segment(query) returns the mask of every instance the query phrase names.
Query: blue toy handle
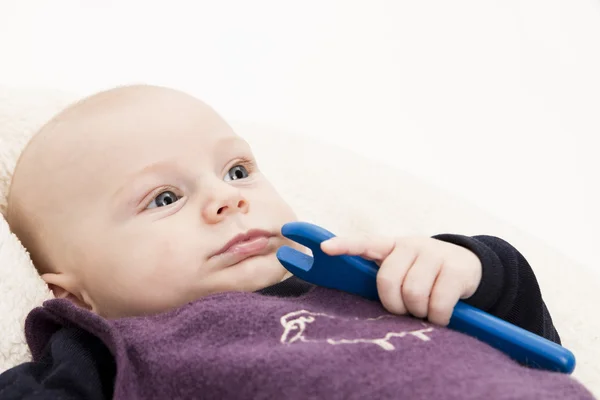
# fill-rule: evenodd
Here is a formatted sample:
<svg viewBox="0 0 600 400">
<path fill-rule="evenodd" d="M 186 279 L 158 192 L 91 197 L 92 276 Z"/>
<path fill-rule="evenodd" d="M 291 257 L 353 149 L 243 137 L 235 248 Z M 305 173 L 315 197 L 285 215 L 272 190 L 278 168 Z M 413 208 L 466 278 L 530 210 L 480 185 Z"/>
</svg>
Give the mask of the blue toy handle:
<svg viewBox="0 0 600 400">
<path fill-rule="evenodd" d="M 459 300 L 455 307 L 448 327 L 455 330 L 477 338 L 482 341 L 503 352 L 517 361 L 532 368 L 541 369 L 571 374 L 575 367 L 575 358 L 572 352 L 560 345 L 478 309 Z"/>
</svg>

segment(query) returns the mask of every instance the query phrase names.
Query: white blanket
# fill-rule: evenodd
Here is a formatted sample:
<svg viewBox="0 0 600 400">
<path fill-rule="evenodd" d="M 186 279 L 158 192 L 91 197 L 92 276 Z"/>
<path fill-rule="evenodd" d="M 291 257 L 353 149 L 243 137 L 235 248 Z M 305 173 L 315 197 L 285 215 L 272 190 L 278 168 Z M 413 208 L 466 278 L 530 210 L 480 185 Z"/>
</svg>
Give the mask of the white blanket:
<svg viewBox="0 0 600 400">
<path fill-rule="evenodd" d="M 502 237 L 518 248 L 530 262 L 536 272 L 544 296 L 565 346 L 573 351 L 578 359 L 574 375 L 600 398 L 600 319 L 595 311 L 600 301 L 600 281 L 595 275 L 538 240 L 501 221 L 496 220 L 475 207 L 400 171 L 367 160 L 356 154 L 304 137 L 297 137 L 262 124 L 234 122 L 233 127 L 250 142 L 257 156 L 261 168 L 295 209 L 301 219 L 317 223 L 335 233 L 420 234 L 432 235 L 437 233 L 488 234 Z M 0 372 L 29 358 L 23 335 L 23 321 L 30 309 L 51 296 L 36 273 L 26 252 L 9 230 L 5 220 L 0 215 Z M 46 90 L 0 87 L 0 211 L 4 212 L 6 190 L 19 153 L 36 129 L 55 113 L 79 96 Z"/>
</svg>

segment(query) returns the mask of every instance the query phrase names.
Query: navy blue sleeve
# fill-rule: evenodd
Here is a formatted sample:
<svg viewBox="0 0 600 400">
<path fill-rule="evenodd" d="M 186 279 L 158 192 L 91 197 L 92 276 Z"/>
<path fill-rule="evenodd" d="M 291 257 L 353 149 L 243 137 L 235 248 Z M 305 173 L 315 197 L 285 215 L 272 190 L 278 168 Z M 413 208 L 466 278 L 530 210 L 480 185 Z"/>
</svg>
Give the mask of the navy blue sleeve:
<svg viewBox="0 0 600 400">
<path fill-rule="evenodd" d="M 553 324 L 550 314 L 543 300 L 537 280 L 531 267 L 523 255 L 511 245 L 502 239 L 491 236 L 476 236 L 472 237 L 448 234 L 433 236 L 437 239 L 467 248 L 478 256 L 482 264 L 482 280 L 477 290 L 471 298 L 464 300 L 469 304 L 556 343 L 561 344 L 559 335 Z"/>
<path fill-rule="evenodd" d="M 78 328 L 71 327 L 61 329 L 54 334 L 45 348 L 42 358 L 38 361 L 25 363 L 8 370 L 0 375 L 0 400 L 17 400 L 76 399 L 99 400 L 112 398 L 114 379 L 116 372 L 113 356 L 100 340 L 92 335 Z"/>
</svg>

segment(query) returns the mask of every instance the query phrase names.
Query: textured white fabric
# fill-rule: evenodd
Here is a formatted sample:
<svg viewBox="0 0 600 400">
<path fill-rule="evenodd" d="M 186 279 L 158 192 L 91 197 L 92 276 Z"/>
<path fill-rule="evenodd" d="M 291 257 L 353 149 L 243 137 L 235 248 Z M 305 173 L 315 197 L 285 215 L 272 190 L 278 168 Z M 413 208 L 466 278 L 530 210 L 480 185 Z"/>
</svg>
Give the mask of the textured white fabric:
<svg viewBox="0 0 600 400">
<path fill-rule="evenodd" d="M 348 151 L 304 137 L 294 136 L 262 124 L 234 121 L 233 126 L 252 145 L 261 168 L 297 212 L 301 219 L 314 222 L 338 234 L 362 233 L 387 234 L 433 234 L 446 232 L 468 234 L 488 234 L 502 237 L 518 248 L 531 263 L 539 279 L 543 294 L 565 345 L 576 354 L 578 363 L 574 376 L 585 384 L 596 396 L 600 396 L 600 321 L 595 310 L 600 301 L 600 282 L 596 276 L 540 241 L 525 234 L 506 223 L 494 219 L 479 209 L 404 173 L 365 159 Z M 23 321 L 29 310 L 51 296 L 37 275 L 26 252 L 0 216 L 0 372 L 29 358 L 23 339 Z M 48 90 L 0 87 L 0 212 L 5 210 L 5 195 L 18 155 L 33 133 L 56 112 L 78 98 L 73 95 Z"/>
</svg>

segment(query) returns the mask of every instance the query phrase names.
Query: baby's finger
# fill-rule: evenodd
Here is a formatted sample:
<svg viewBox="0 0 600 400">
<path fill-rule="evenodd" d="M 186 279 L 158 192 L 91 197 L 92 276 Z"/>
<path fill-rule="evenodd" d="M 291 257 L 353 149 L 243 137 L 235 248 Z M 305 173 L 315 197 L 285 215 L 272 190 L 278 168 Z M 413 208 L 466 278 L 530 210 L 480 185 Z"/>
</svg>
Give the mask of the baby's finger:
<svg viewBox="0 0 600 400">
<path fill-rule="evenodd" d="M 447 268 L 442 268 L 432 290 L 429 303 L 428 320 L 433 323 L 442 326 L 447 326 L 449 323 L 455 306 L 460 298 L 461 287 L 455 283 L 454 278 Z"/>
<path fill-rule="evenodd" d="M 385 260 L 382 264 L 377 274 L 376 278 L 378 294 L 383 305 L 389 312 L 396 314 L 406 314 L 407 311 L 402 298 L 401 291 L 401 286 L 407 272 L 417 256 L 417 252 L 412 249 L 400 250 L 396 248 Z"/>
<path fill-rule="evenodd" d="M 391 253 L 394 248 L 394 240 L 391 238 L 376 238 L 374 239 L 365 237 L 359 238 L 334 237 L 321 243 L 321 247 L 322 251 L 331 256 L 340 255 L 357 255 L 371 260 L 382 261 Z"/>
<path fill-rule="evenodd" d="M 417 258 L 407 273 L 402 286 L 402 298 L 408 312 L 414 316 L 419 318 L 423 318 L 427 316 L 429 305 L 431 292 L 441 267 L 442 263 L 440 259 L 421 254 Z"/>
</svg>

